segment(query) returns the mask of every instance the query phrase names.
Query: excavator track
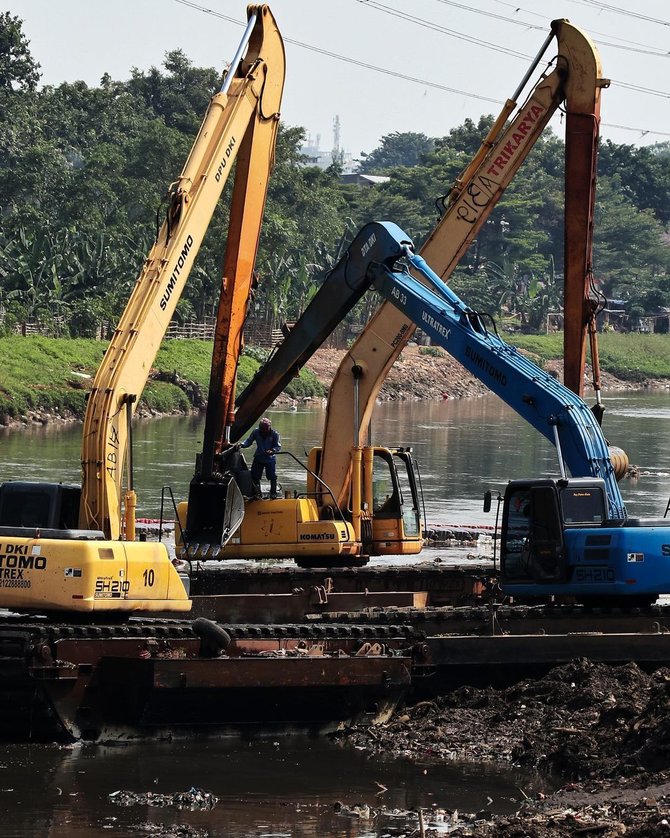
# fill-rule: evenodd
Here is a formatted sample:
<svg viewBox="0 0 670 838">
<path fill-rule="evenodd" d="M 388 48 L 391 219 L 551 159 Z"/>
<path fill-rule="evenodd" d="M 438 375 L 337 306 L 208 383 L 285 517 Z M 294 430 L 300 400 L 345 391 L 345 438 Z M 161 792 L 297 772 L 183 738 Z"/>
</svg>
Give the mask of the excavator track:
<svg viewBox="0 0 670 838">
<path fill-rule="evenodd" d="M 113 640 L 199 641 L 200 637 L 194 629 L 192 620 L 164 620 L 156 618 L 139 619 L 133 618 L 126 622 L 91 625 L 67 622 L 46 622 L 39 618 L 31 619 L 24 616 L 0 618 L 0 661 L 19 657 L 44 644 L 53 644 L 62 641 L 98 641 Z M 316 616 L 312 622 L 279 625 L 273 624 L 243 624 L 239 625 L 221 624 L 234 640 L 253 640 L 275 638 L 294 638 L 318 641 L 355 640 L 366 641 L 380 638 L 417 639 L 424 636 L 413 625 L 400 623 L 378 625 L 366 619 L 366 615 L 362 615 L 360 620 L 355 622 L 346 619 L 345 614 L 343 621 L 339 623 L 322 621 Z"/>
<path fill-rule="evenodd" d="M 494 618 L 502 624 L 525 624 L 529 631 L 546 630 L 549 625 L 559 626 L 568 631 L 586 630 L 628 627 L 633 631 L 640 627 L 670 628 L 670 606 L 627 609 L 620 608 L 596 609 L 575 605 L 552 606 L 506 605 L 491 605 L 474 607 L 400 608 L 375 608 L 349 612 L 335 612 L 306 615 L 305 622 L 274 624 L 257 623 L 239 624 L 221 623 L 234 639 L 245 639 L 292 636 L 313 639 L 341 639 L 356 638 L 369 639 L 376 634 L 411 638 L 431 633 L 443 626 L 456 630 L 477 632 Z M 46 623 L 43 619 L 18 615 L 0 618 L 0 652 L 12 647 L 18 637 L 24 637 L 34 643 L 55 642 L 62 640 L 102 640 L 108 638 L 139 639 L 197 639 L 192 620 L 175 620 L 155 618 L 133 618 L 124 622 L 90 624 L 63 621 Z"/>
</svg>

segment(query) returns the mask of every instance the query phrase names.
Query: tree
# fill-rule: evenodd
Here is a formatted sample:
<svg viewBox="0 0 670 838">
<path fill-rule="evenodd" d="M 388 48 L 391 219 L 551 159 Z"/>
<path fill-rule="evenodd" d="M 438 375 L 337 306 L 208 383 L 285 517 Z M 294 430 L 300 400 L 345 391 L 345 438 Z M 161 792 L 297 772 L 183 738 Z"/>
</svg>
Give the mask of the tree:
<svg viewBox="0 0 670 838">
<path fill-rule="evenodd" d="M 338 175 L 333 168 L 325 171 L 305 165 L 299 149 L 305 137 L 303 128 L 281 126 L 278 136 L 275 167 L 271 177 L 257 263 L 257 269 L 269 299 L 264 299 L 273 316 L 280 320 L 295 316 L 298 312 L 294 301 L 309 299 L 318 286 L 319 279 L 329 266 L 324 254 L 334 253 L 336 244 L 346 224 L 346 205 Z"/>
<path fill-rule="evenodd" d="M 146 72 L 133 68 L 131 80 L 126 85 L 127 90 L 135 97 L 140 97 L 156 116 L 161 117 L 167 126 L 189 134 L 194 134 L 198 127 L 211 97 L 220 86 L 221 73 L 213 68 L 195 68 L 180 48 L 166 53 L 163 65 L 167 73 L 163 73 L 155 67 Z"/>
<path fill-rule="evenodd" d="M 219 87 L 219 72 L 194 66 L 180 50 L 168 52 L 162 69 L 133 70 L 129 81 L 115 81 L 106 73 L 96 88 L 81 82 L 37 89 L 38 66 L 31 57 L 18 19 L 0 14 L 0 175 L 3 187 L 0 209 L 0 301 L 18 317 L 52 318 L 67 312 L 74 332 L 96 333 L 100 320 L 117 319 L 166 210 L 162 202 L 168 184 L 179 175 L 211 94 Z M 341 183 L 337 165 L 325 171 L 306 165 L 299 149 L 306 133 L 301 127 L 280 126 L 256 268 L 261 283 L 254 310 L 277 322 L 297 318 L 356 230 L 372 219 L 391 219 L 407 231 L 418 248 L 436 225 L 454 181 L 479 148 L 493 121 L 490 115 L 467 121 L 439 139 L 402 131 L 381 138 L 378 148 L 364 159 L 362 171 L 384 171 L 389 181 L 364 189 Z M 452 276 L 452 285 L 477 310 L 512 312 L 528 325 L 541 326 L 547 306 L 553 307 L 563 268 L 563 141 L 545 130 Z M 595 272 L 608 294 L 626 298 L 639 312 L 670 304 L 670 257 L 664 225 L 670 223 L 670 144 L 641 149 L 608 143 L 603 145 L 595 231 Z M 178 309 L 181 315 L 202 318 L 216 311 L 228 227 L 231 181 L 215 211 Z M 375 300 L 371 294 L 350 316 L 352 322 L 364 322 Z"/>
<path fill-rule="evenodd" d="M 467 118 L 462 125 L 451 129 L 448 135 L 442 139 L 435 141 L 438 147 L 448 147 L 455 151 L 467 154 L 468 158 L 472 158 L 479 148 L 484 138 L 488 133 L 493 125 L 495 118 L 491 115 L 486 116 L 481 116 L 477 124 L 471 119 Z"/>
<path fill-rule="evenodd" d="M 618 145 L 609 140 L 601 146 L 599 154 L 599 174 L 604 177 L 618 177 L 622 188 L 631 198 L 634 204 L 641 209 L 649 209 L 666 228 L 670 221 L 670 143 L 666 142 L 647 147 L 637 147 L 630 145 Z"/>
<path fill-rule="evenodd" d="M 0 91 L 35 91 L 41 76 L 39 70 L 40 66 L 33 58 L 29 49 L 29 43 L 22 30 L 22 22 L 18 17 L 14 17 L 8 12 L 0 13 Z"/>
<path fill-rule="evenodd" d="M 670 248 L 663 237 L 664 231 L 650 209 L 640 210 L 635 206 L 630 195 L 623 190 L 619 177 L 601 179 L 599 184 L 594 231 L 594 265 L 596 278 L 601 282 L 603 292 L 610 298 L 622 298 L 634 302 L 649 294 L 650 289 L 657 286 L 661 278 L 665 278 L 670 270 Z M 663 304 L 670 304 L 669 300 Z"/>
<path fill-rule="evenodd" d="M 383 137 L 379 146 L 369 154 L 361 151 L 362 161 L 358 170 L 363 173 L 379 173 L 398 166 L 416 166 L 420 161 L 423 155 L 432 150 L 434 141 L 422 133 L 406 132 L 395 132 Z"/>
</svg>

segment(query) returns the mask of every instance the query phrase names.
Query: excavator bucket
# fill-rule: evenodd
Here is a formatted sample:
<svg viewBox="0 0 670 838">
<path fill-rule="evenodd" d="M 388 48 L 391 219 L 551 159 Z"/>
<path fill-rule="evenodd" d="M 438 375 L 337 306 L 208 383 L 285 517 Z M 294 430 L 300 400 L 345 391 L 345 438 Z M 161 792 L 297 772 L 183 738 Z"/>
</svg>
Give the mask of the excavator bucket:
<svg viewBox="0 0 670 838">
<path fill-rule="evenodd" d="M 211 479 L 204 480 L 198 475 L 191 481 L 184 539 L 188 546 L 197 546 L 201 554 L 212 554 L 213 559 L 238 530 L 244 517 L 244 494 L 247 484 L 252 485 L 250 474 L 243 456 L 238 450 L 232 448 L 220 455 L 218 465 L 220 469 Z"/>
<path fill-rule="evenodd" d="M 602 423 L 605 410 L 604 405 L 597 403 L 593 405 L 592 404 L 591 409 L 599 425 L 602 426 Z"/>
<path fill-rule="evenodd" d="M 223 522 L 222 539 L 222 545 L 226 544 L 239 528 L 244 517 L 244 499 L 236 480 L 231 476 L 228 483 L 225 501 Z"/>
</svg>

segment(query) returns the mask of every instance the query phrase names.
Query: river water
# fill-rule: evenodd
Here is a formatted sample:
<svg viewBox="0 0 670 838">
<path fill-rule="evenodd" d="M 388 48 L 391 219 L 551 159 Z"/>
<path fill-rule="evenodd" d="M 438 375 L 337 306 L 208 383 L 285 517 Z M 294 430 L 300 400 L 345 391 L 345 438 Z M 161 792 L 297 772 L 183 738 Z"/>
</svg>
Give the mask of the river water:
<svg viewBox="0 0 670 838">
<path fill-rule="evenodd" d="M 121 746 L 12 746 L 6 749 L 0 764 L 0 834 L 3 838 L 31 836 L 64 836 L 82 838 L 93 835 L 135 836 L 147 834 L 147 823 L 160 835 L 200 834 L 233 838 L 295 836 L 314 838 L 321 836 L 380 836 L 388 833 L 389 818 L 358 820 L 335 813 L 336 802 L 352 808 L 359 805 L 403 811 L 446 807 L 475 812 L 485 809 L 512 813 L 525 796 L 547 788 L 547 782 L 512 770 L 463 765 L 434 768 L 399 762 L 370 761 L 357 751 L 346 750 L 324 739 L 288 738 L 231 743 L 215 739 L 167 743 L 152 742 Z M 178 811 L 174 807 L 118 806 L 109 795 L 121 789 L 165 795 L 187 790 L 196 786 L 219 797 L 218 805 L 211 811 Z M 189 833 L 171 831 L 179 824 L 204 832 Z M 405 826 L 410 819 L 398 817 L 395 826 Z"/>
<path fill-rule="evenodd" d="M 482 497 L 486 488 L 502 490 L 508 479 L 558 474 L 555 448 L 494 396 L 480 398 L 436 402 L 384 403 L 377 406 L 373 420 L 373 441 L 377 444 L 412 446 L 421 470 L 428 523 L 493 523 L 493 514 L 482 513 Z M 603 428 L 610 442 L 625 449 L 643 474 L 638 480 L 625 480 L 621 486 L 630 516 L 663 516 L 670 491 L 670 395 L 667 391 L 614 393 L 606 398 Z M 158 517 L 162 485 L 170 484 L 177 499 L 185 497 L 202 440 L 203 420 L 199 417 L 144 420 L 136 423 L 134 446 L 135 479 L 138 496 L 138 517 Z M 40 479 L 79 482 L 80 427 L 50 427 L 23 431 L 0 431 L 0 479 Z M 305 462 L 307 449 L 320 442 L 324 409 L 314 406 L 293 411 L 276 410 L 269 413 L 285 447 Z M 304 472 L 287 456 L 278 461 L 279 478 L 285 490 L 304 490 Z"/>
<path fill-rule="evenodd" d="M 551 781 L 505 769 L 463 765 L 429 767 L 367 759 L 359 752 L 341 748 L 327 740 L 284 738 L 236 742 L 197 740 L 104 746 L 5 746 L 0 757 L 0 836 L 179 835 L 246 836 L 383 836 L 408 828 L 408 820 L 356 820 L 335 813 L 334 803 L 404 809 L 458 808 L 463 811 L 513 812 L 524 795 L 540 790 Z M 557 474 L 555 449 L 492 396 L 462 401 L 379 405 L 375 412 L 373 437 L 376 444 L 412 446 L 421 468 L 428 522 L 453 524 L 494 523 L 494 516 L 481 511 L 484 489 L 502 490 L 509 478 Z M 604 429 L 611 443 L 624 447 L 642 475 L 621 485 L 629 515 L 662 516 L 670 493 L 670 398 L 667 392 L 625 393 L 607 397 Z M 159 516 L 161 487 L 169 482 L 178 498 L 185 496 L 203 431 L 201 418 L 172 418 L 137 422 L 134 450 L 139 516 Z M 34 479 L 79 481 L 80 428 L 52 428 L 5 432 L 0 437 L 0 479 Z M 213 811 L 195 812 L 145 806 L 119 807 L 108 796 L 118 789 L 166 794 L 189 790 L 194 785 L 221 798 Z M 270 413 L 285 447 L 303 459 L 304 451 L 321 440 L 322 407 L 304 407 L 297 411 L 277 410 Z M 285 457 L 278 465 L 284 490 L 301 489 L 303 479 L 298 467 Z"/>
</svg>

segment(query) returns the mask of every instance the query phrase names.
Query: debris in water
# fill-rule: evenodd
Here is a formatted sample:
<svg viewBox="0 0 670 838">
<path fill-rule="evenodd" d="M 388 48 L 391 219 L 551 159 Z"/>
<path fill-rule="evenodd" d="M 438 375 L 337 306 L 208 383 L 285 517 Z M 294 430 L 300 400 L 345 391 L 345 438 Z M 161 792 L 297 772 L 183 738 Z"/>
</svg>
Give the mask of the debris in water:
<svg viewBox="0 0 670 838">
<path fill-rule="evenodd" d="M 118 790 L 110 793 L 108 797 L 111 802 L 121 806 L 127 806 L 140 805 L 156 807 L 163 807 L 174 806 L 181 810 L 188 809 L 192 811 L 199 810 L 212 810 L 216 805 L 219 799 L 211 793 L 193 787 L 187 792 L 179 792 L 171 794 L 163 794 L 155 792 L 146 792 L 140 793 L 127 790 Z"/>
</svg>

